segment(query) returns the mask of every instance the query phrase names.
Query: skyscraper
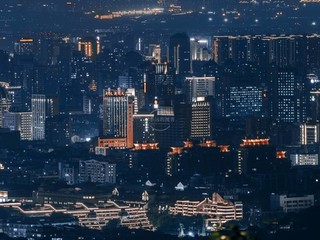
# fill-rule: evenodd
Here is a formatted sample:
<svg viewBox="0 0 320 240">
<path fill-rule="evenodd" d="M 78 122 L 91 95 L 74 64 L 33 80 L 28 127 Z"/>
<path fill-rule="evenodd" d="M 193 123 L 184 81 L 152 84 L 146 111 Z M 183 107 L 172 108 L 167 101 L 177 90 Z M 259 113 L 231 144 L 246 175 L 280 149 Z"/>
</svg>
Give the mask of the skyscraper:
<svg viewBox="0 0 320 240">
<path fill-rule="evenodd" d="M 0 85 L 0 128 L 3 127 L 3 123 L 2 120 L 4 112 L 9 110 L 11 104 L 10 97 L 5 87 Z"/>
<path fill-rule="evenodd" d="M 126 146 L 129 148 L 133 147 L 133 125 L 134 103 L 134 97 L 122 90 L 111 90 L 109 89 L 104 91 L 103 106 L 104 113 L 103 114 L 103 135 L 108 138 L 122 138 L 126 139 Z"/>
<path fill-rule="evenodd" d="M 45 138 L 45 124 L 46 118 L 52 117 L 58 114 L 59 112 L 58 108 L 57 99 L 56 97 L 47 97 L 46 95 L 40 94 L 33 94 L 31 99 L 32 117 L 32 140 L 44 140 Z"/>
<path fill-rule="evenodd" d="M 315 144 L 319 142 L 319 124 L 303 123 L 305 124 L 300 124 L 300 144 L 306 145 L 309 144 Z"/>
<path fill-rule="evenodd" d="M 205 77 L 186 77 L 185 82 L 185 90 L 187 97 L 188 102 L 191 103 L 193 99 L 195 99 L 198 97 L 214 97 L 215 95 L 215 77 L 209 77 L 203 76 Z"/>
<path fill-rule="evenodd" d="M 5 112 L 3 119 L 3 124 L 4 128 L 8 128 L 12 131 L 20 131 L 20 139 L 23 140 L 32 140 L 32 113 L 30 112 Z"/>
<path fill-rule="evenodd" d="M 31 38 L 22 38 L 16 42 L 15 45 L 15 53 L 19 55 L 26 55 L 33 54 L 34 52 L 34 40 Z"/>
<path fill-rule="evenodd" d="M 85 56 L 90 58 L 95 59 L 98 54 L 99 56 L 100 50 L 100 39 L 98 38 L 91 37 L 87 37 L 78 40 L 78 51 L 82 52 L 84 55 Z"/>
<path fill-rule="evenodd" d="M 191 72 L 192 72 L 191 58 L 190 47 L 190 41 L 189 36 L 185 33 L 178 33 L 170 37 L 169 54 L 169 62 L 172 64 L 176 71 L 176 74 L 187 74 Z"/>
<path fill-rule="evenodd" d="M 33 94 L 31 99 L 32 119 L 32 140 L 44 140 L 45 138 L 45 121 L 46 115 L 45 117 L 46 109 L 46 102 L 45 104 L 46 99 L 45 95 L 37 94 Z"/>
<path fill-rule="evenodd" d="M 198 97 L 195 102 L 192 103 L 192 107 L 191 128 L 191 136 L 190 134 L 191 139 L 201 140 L 204 139 L 210 139 L 213 137 L 212 130 L 212 104 L 203 97 Z"/>
<path fill-rule="evenodd" d="M 273 95 L 272 98 L 273 113 L 273 117 L 277 118 L 285 122 L 304 122 L 306 119 L 306 108 L 308 97 L 307 99 L 306 86 L 306 79 L 305 75 L 296 71 L 289 69 L 278 69 L 275 74 L 272 80 Z"/>
</svg>

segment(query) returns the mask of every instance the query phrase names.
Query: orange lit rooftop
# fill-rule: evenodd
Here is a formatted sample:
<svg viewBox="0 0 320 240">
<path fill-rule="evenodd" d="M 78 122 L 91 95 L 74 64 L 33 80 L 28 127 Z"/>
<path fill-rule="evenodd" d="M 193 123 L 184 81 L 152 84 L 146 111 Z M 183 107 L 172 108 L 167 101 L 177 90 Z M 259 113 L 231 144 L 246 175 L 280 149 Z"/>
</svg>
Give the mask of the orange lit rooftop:
<svg viewBox="0 0 320 240">
<path fill-rule="evenodd" d="M 227 153 L 225 152 L 230 152 L 229 146 L 230 147 L 229 145 L 219 145 L 218 147 L 220 150 L 220 152 Z"/>
<path fill-rule="evenodd" d="M 239 145 L 242 147 L 245 146 L 258 146 L 269 145 L 269 140 L 271 140 L 267 138 L 265 139 L 242 139 L 243 143 Z"/>
<path fill-rule="evenodd" d="M 192 148 L 193 146 L 193 142 L 189 140 L 185 141 L 184 142 L 184 148 Z"/>
<path fill-rule="evenodd" d="M 276 158 L 279 159 L 286 159 L 286 156 L 287 152 L 285 151 L 277 151 L 276 154 Z"/>
<path fill-rule="evenodd" d="M 117 89 L 119 90 L 106 90 L 104 93 L 105 96 L 125 96 L 126 94 L 127 93 L 123 90 Z"/>
<path fill-rule="evenodd" d="M 217 146 L 216 141 L 212 140 L 207 140 L 202 142 L 198 145 L 201 147 L 208 147 L 208 148 L 212 147 L 216 147 Z"/>
<path fill-rule="evenodd" d="M 135 143 L 134 145 L 134 149 L 132 150 L 157 150 L 159 149 L 158 144 L 159 143 Z"/>
<path fill-rule="evenodd" d="M 183 147 L 171 147 L 171 152 L 168 153 L 169 155 L 182 154 L 183 150 Z"/>
<path fill-rule="evenodd" d="M 33 39 L 29 38 L 23 38 L 18 41 L 20 43 L 33 43 Z"/>
</svg>

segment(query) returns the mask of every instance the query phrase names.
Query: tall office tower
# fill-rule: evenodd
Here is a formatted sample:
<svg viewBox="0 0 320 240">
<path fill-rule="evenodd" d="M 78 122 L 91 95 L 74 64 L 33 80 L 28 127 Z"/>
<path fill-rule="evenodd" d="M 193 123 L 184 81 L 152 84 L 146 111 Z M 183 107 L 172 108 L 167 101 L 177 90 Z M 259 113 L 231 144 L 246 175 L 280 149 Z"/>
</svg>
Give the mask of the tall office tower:
<svg viewBox="0 0 320 240">
<path fill-rule="evenodd" d="M 276 164 L 276 148 L 269 143 L 269 139 L 242 139 L 243 143 L 240 146 L 238 153 L 238 163 L 237 170 L 239 174 L 247 174 L 264 173 L 269 172 L 276 169 L 277 165 Z"/>
<path fill-rule="evenodd" d="M 212 139 L 213 135 L 212 112 L 212 103 L 209 101 L 205 101 L 207 100 L 203 97 L 198 97 L 192 104 L 191 128 L 191 133 L 190 138 L 195 140 Z"/>
<path fill-rule="evenodd" d="M 187 97 L 187 101 L 190 103 L 195 99 L 198 97 L 215 97 L 215 77 L 209 77 L 203 76 L 205 77 L 187 77 L 186 76 L 184 86 L 185 84 L 185 92 Z"/>
<path fill-rule="evenodd" d="M 229 51 L 228 53 L 229 47 L 228 49 L 229 43 L 229 39 L 226 35 L 225 37 L 214 37 L 213 42 L 213 58 L 216 63 L 220 65 L 224 63 L 229 57 Z"/>
<path fill-rule="evenodd" d="M 159 148 L 165 147 L 173 146 L 176 140 L 176 135 L 175 137 L 173 131 L 173 127 L 175 120 L 175 115 L 173 107 L 165 106 L 159 106 L 156 110 L 156 112 L 153 125 L 152 126 L 153 131 L 154 129 L 155 137 L 155 141 L 159 143 Z"/>
<path fill-rule="evenodd" d="M 243 35 L 245 36 L 217 36 L 213 38 L 213 57 L 216 63 L 221 64 L 225 63 L 227 60 L 231 60 L 236 63 L 239 64 L 247 62 L 251 62 L 254 61 L 254 47 L 257 43 L 256 42 L 256 37 Z"/>
<path fill-rule="evenodd" d="M 56 115 L 58 115 L 59 111 L 57 99 L 56 97 L 46 97 L 45 95 L 41 94 L 33 94 L 31 99 L 32 115 L 32 140 L 44 140 L 45 138 L 45 126 L 46 118 L 50 118 Z"/>
<path fill-rule="evenodd" d="M 311 144 L 315 144 L 319 142 L 319 124 L 305 123 L 304 124 L 300 124 L 300 144 L 306 145 Z"/>
<path fill-rule="evenodd" d="M 167 73 L 165 74 L 160 74 L 160 73 L 155 75 L 155 92 L 154 99 L 158 100 L 159 105 L 170 106 L 175 94 L 175 79 L 174 74 Z"/>
<path fill-rule="evenodd" d="M 86 37 L 84 38 L 80 38 L 78 41 L 78 50 L 80 53 L 81 51 L 83 55 L 92 59 L 95 59 L 100 52 L 100 40 L 99 38 L 91 37 Z"/>
<path fill-rule="evenodd" d="M 149 44 L 149 50 L 148 54 L 151 59 L 152 60 L 159 64 L 161 63 L 161 46 L 157 44 Z"/>
<path fill-rule="evenodd" d="M 273 129 L 276 124 L 275 121 L 277 120 L 272 120 L 271 118 L 261 117 L 263 118 L 257 117 L 249 117 L 245 119 L 246 129 L 246 136 L 250 138 L 266 138 L 272 136 Z"/>
<path fill-rule="evenodd" d="M 244 119 L 247 117 L 265 117 L 264 114 L 264 92 L 262 88 L 258 86 L 251 84 L 246 85 L 244 84 L 233 84 L 229 88 L 228 95 L 226 103 L 226 117 L 230 117 L 232 119 Z"/>
<path fill-rule="evenodd" d="M 273 117 L 277 118 L 285 122 L 305 122 L 307 112 L 306 108 L 308 99 L 308 95 L 306 89 L 306 77 L 304 74 L 288 69 L 278 69 L 271 80 L 272 92 L 273 95 L 271 99 L 272 105 Z"/>
<path fill-rule="evenodd" d="M 173 103 L 174 108 L 174 122 L 171 130 L 172 130 L 174 138 L 176 144 L 184 141 L 190 137 L 191 130 L 191 126 L 190 121 L 191 123 L 192 109 L 191 104 L 181 101 L 178 100 Z"/>
<path fill-rule="evenodd" d="M 70 61 L 72 55 L 73 47 L 71 42 L 69 42 L 69 38 L 65 37 L 67 38 L 60 39 L 46 38 L 42 38 L 37 41 L 37 47 L 35 53 L 35 59 L 36 57 L 38 63 L 42 65 L 52 66 L 57 65 L 63 65 L 65 62 Z"/>
<path fill-rule="evenodd" d="M 265 39 L 269 41 L 269 62 L 274 64 L 281 68 L 290 67 L 291 67 L 295 66 L 300 59 L 302 59 L 301 52 L 302 45 L 303 39 L 297 36 L 282 36 L 274 37 L 272 36 Z"/>
<path fill-rule="evenodd" d="M 109 89 L 104 91 L 103 104 L 103 135 L 107 138 L 120 138 L 126 140 L 126 147 L 129 148 L 133 147 L 133 125 L 134 103 L 134 96 L 133 96 L 122 90 L 111 90 Z"/>
<path fill-rule="evenodd" d="M 236 63 L 254 62 L 258 65 L 262 66 L 265 64 L 273 64 L 279 67 L 283 68 L 297 66 L 316 66 L 319 62 L 319 46 L 318 48 L 319 39 L 319 35 L 310 35 L 306 36 L 298 35 L 290 35 L 286 36 L 282 35 L 278 36 L 271 35 L 267 36 L 248 36 L 244 35 L 242 36 L 215 36 L 213 39 L 213 55 L 214 59 L 218 64 L 222 64 L 229 59 Z"/>
<path fill-rule="evenodd" d="M 192 66 L 190 48 L 190 41 L 189 36 L 185 33 L 178 33 L 170 37 L 169 52 L 169 61 L 175 69 L 177 75 L 178 74 L 188 74 L 192 72 Z"/>
<path fill-rule="evenodd" d="M 0 50 L 0 82 L 3 82 L 8 80 L 9 78 L 9 72 L 10 60 L 9 53 L 6 52 L 2 50 Z"/>
<path fill-rule="evenodd" d="M 315 34 L 313 35 L 307 35 L 306 38 L 306 65 L 309 67 L 319 67 L 320 65 L 320 35 Z"/>
<path fill-rule="evenodd" d="M 20 86 L 7 86 L 6 89 L 8 92 L 10 97 L 11 103 L 10 111 L 21 111 L 23 108 L 23 100 L 22 87 Z"/>
<path fill-rule="evenodd" d="M 44 140 L 45 138 L 45 128 L 46 108 L 46 99 L 45 95 L 37 94 L 33 94 L 31 100 L 32 120 L 32 140 Z"/>
<path fill-rule="evenodd" d="M 20 139 L 29 141 L 32 140 L 32 113 L 30 112 L 5 112 L 3 119 L 3 126 L 4 128 L 8 128 L 12 131 L 20 131 Z"/>
<path fill-rule="evenodd" d="M 134 137 L 134 142 L 137 143 L 137 142 L 142 143 L 146 142 L 151 143 L 155 142 L 155 137 L 154 128 L 153 130 L 152 126 L 154 123 L 154 114 L 146 113 L 133 114 Z"/>
<path fill-rule="evenodd" d="M 155 100 L 156 98 L 159 105 L 171 106 L 171 101 L 175 93 L 175 75 L 172 70 L 168 66 L 167 64 L 155 64 L 153 69 L 149 70 L 144 73 L 143 86 L 143 93 L 144 93 L 143 97 L 140 97 L 140 101 L 141 99 L 145 100 L 138 104 L 139 105 L 147 109 L 153 109 Z"/>
<path fill-rule="evenodd" d="M 10 98 L 9 94 L 4 85 L 0 83 L 0 128 L 3 127 L 3 116 L 5 112 L 5 111 L 9 111 L 11 104 Z"/>
<path fill-rule="evenodd" d="M 211 53 L 209 50 L 209 40 L 205 38 L 191 38 L 190 41 L 191 55 L 191 59 L 193 60 L 208 61 L 210 58 L 211 60 Z"/>
<path fill-rule="evenodd" d="M 10 75 L 9 82 L 10 86 L 21 86 L 22 88 L 22 93 L 23 111 L 31 111 L 31 96 L 33 92 L 33 88 L 32 86 L 34 82 L 34 71 L 35 63 L 34 59 L 32 55 L 24 55 L 20 56 L 16 56 L 12 59 L 11 63 L 11 67 L 12 71 L 11 70 Z"/>
<path fill-rule="evenodd" d="M 34 40 L 31 38 L 22 38 L 16 42 L 14 46 L 15 50 L 15 53 L 19 55 L 29 55 L 34 53 Z"/>
<path fill-rule="evenodd" d="M 313 121 L 319 121 L 320 119 L 320 90 L 315 89 L 310 92 L 311 98 L 310 97 L 311 109 L 311 117 Z"/>
</svg>

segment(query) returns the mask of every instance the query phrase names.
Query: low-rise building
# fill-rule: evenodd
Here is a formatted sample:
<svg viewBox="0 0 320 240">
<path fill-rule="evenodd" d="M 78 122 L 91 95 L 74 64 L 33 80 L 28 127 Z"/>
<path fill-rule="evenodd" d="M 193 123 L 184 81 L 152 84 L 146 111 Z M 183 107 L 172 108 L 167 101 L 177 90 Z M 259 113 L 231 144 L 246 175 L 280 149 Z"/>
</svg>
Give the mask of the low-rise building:
<svg viewBox="0 0 320 240">
<path fill-rule="evenodd" d="M 47 204 L 31 206 L 25 206 L 21 204 L 1 205 L 1 206 L 14 208 L 27 217 L 50 216 L 54 213 L 61 213 L 73 216 L 78 220 L 79 225 L 85 227 L 93 229 L 101 229 L 107 225 L 112 220 L 119 220 L 121 226 L 131 229 L 139 229 L 152 230 L 153 227 L 148 218 L 145 202 L 130 202 L 132 203 L 122 202 L 107 201 L 99 204 L 87 204 L 80 202 L 66 206 Z M 25 231 L 23 228 L 20 236 L 24 236 Z"/>
<path fill-rule="evenodd" d="M 79 183 L 86 182 L 105 183 L 109 183 L 114 184 L 116 181 L 116 164 L 111 164 L 107 162 L 103 162 L 95 160 L 91 159 L 93 160 L 79 161 Z"/>
<path fill-rule="evenodd" d="M 281 210 L 284 212 L 298 212 L 301 210 L 314 206 L 314 195 L 297 196 L 277 195 L 271 195 L 271 209 L 274 210 Z"/>
<path fill-rule="evenodd" d="M 241 202 L 237 202 L 233 203 L 229 201 L 222 198 L 217 192 L 212 195 L 212 199 L 206 198 L 202 201 L 178 200 L 173 207 L 170 207 L 170 214 L 175 215 L 180 214 L 184 216 L 190 217 L 192 216 L 201 215 L 205 217 L 205 223 L 208 230 L 214 230 L 214 225 L 218 224 L 222 224 L 228 221 L 233 220 L 241 220 L 243 217 L 243 206 Z"/>
<path fill-rule="evenodd" d="M 320 156 L 316 153 L 303 153 L 299 154 L 291 154 L 290 156 L 291 164 L 292 166 L 311 165 L 318 165 L 319 157 Z"/>
</svg>

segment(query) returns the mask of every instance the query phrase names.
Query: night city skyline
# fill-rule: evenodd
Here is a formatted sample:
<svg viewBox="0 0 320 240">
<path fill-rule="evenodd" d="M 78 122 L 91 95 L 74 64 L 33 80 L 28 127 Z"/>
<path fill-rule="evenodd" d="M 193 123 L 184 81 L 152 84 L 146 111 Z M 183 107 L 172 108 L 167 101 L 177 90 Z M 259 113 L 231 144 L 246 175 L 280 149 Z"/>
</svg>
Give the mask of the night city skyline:
<svg viewBox="0 0 320 240">
<path fill-rule="evenodd" d="M 320 208 L 320 0 L 47 0 L 0 0 L 0 239 L 57 240 L 90 239 L 195 239 L 212 240 L 245 239 L 250 240 L 317 239 Z"/>
</svg>

